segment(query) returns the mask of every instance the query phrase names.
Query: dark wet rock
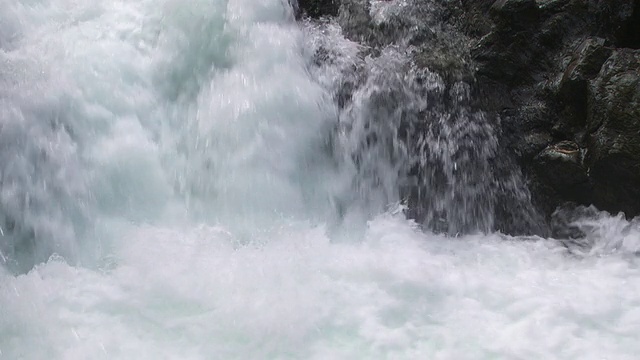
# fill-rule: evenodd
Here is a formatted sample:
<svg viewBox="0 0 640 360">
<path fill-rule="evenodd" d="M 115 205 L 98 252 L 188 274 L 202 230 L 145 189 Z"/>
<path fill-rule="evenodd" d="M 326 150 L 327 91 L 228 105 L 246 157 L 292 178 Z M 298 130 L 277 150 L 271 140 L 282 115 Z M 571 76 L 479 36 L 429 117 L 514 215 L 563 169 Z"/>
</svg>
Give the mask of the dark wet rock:
<svg viewBox="0 0 640 360">
<path fill-rule="evenodd" d="M 435 39 L 429 46 L 418 47 L 418 49 L 413 55 L 415 64 L 420 68 L 425 68 L 442 75 L 446 78 L 448 83 L 452 83 L 458 81 L 464 81 L 470 83 L 474 82 L 474 78 L 470 60 L 468 53 L 460 51 L 460 47 L 454 46 L 449 43 L 444 42 L 439 39 Z"/>
<path fill-rule="evenodd" d="M 611 47 L 608 47 L 605 39 L 595 37 L 585 39 L 578 47 L 572 56 L 571 62 L 567 67 L 562 76 L 560 87 L 560 91 L 563 92 L 565 86 L 571 86 L 573 82 L 584 81 L 592 79 L 597 76 L 604 63 L 612 53 Z"/>
<path fill-rule="evenodd" d="M 535 0 L 498 0 L 490 7 L 490 13 L 493 17 L 498 25 L 504 28 L 508 27 L 513 30 L 518 29 L 523 29 L 537 20 L 539 10 Z"/>
<path fill-rule="evenodd" d="M 640 92 L 639 84 L 640 62 L 638 51 L 640 47 L 640 0 L 496 0 L 417 1 L 400 13 L 380 23 L 372 20 L 369 0 L 341 0 L 339 10 L 331 10 L 347 37 L 364 45 L 363 56 L 377 56 L 386 46 L 404 46 L 412 58 L 413 66 L 441 76 L 446 85 L 439 99 L 427 99 L 430 106 L 440 106 L 437 111 L 450 112 L 456 104 L 446 97 L 455 83 L 467 83 L 471 95 L 465 105 L 474 111 L 484 110 L 482 117 L 497 128 L 498 144 L 491 171 L 493 176 L 508 178 L 511 167 L 519 167 L 527 179 L 535 207 L 541 210 L 550 225 L 555 209 L 567 203 L 597 206 L 611 212 L 624 211 L 629 217 L 640 214 Z M 545 232 L 532 225 L 527 231 L 513 214 L 518 211 L 534 216 L 520 208 L 527 202 L 514 201 L 509 190 L 496 188 L 494 206 L 497 213 L 496 227 L 506 232 Z M 404 126 L 419 132 L 429 128 L 426 124 L 418 122 Z M 419 207 L 422 195 L 409 195 Z M 415 187 L 404 191 L 409 194 L 419 193 Z M 412 169 L 413 175 L 421 177 L 420 170 Z M 518 203 L 510 207 L 504 203 Z"/>
<path fill-rule="evenodd" d="M 618 37 L 618 44 L 620 47 L 631 48 L 637 49 L 640 48 L 640 1 L 636 0 L 634 6 L 632 14 L 628 20 L 623 24 L 619 32 Z"/>
<path fill-rule="evenodd" d="M 478 231 L 488 232 L 498 230 L 512 234 L 534 233 L 546 234 L 545 226 L 531 204 L 531 197 L 522 182 L 522 177 L 513 156 L 498 147 L 495 136 L 499 123 L 498 113 L 485 113 L 480 90 L 474 75 L 475 67 L 469 49 L 473 39 L 465 34 L 462 19 L 469 15 L 458 2 L 418 1 L 406 7 L 396 7 L 383 15 L 372 9 L 369 0 L 342 0 L 336 21 L 345 37 L 362 45 L 360 56 L 365 59 L 359 67 L 395 68 L 391 71 L 353 70 L 354 81 L 336 91 L 336 104 L 347 118 L 353 101 L 365 101 L 356 95 L 365 84 L 374 85 L 367 95 L 366 108 L 376 109 L 367 117 L 365 132 L 372 133 L 363 143 L 363 149 L 355 151 L 356 166 L 368 171 L 360 156 L 377 149 L 382 144 L 391 149 L 399 145 L 405 153 L 401 171 L 399 195 L 408 205 L 407 213 L 430 230 L 454 235 Z M 536 122 L 540 116 L 531 122 L 531 137 L 540 137 L 540 143 L 536 148 L 528 150 L 533 156 L 552 141 Z M 494 10 L 497 17 L 519 16 L 521 9 L 509 2 Z M 326 62 L 330 56 L 320 49 L 316 55 L 319 63 Z M 393 155 L 387 149 L 381 148 L 377 159 Z M 499 86 L 486 88 L 500 89 L 498 97 L 509 89 Z M 485 8 L 487 12 L 495 2 L 491 0 Z M 479 33 L 489 29 L 477 27 L 474 31 Z M 477 20 L 486 16 L 476 12 Z M 390 122 L 396 127 L 388 130 Z M 397 139 L 405 144 L 396 144 Z M 389 57 L 390 52 L 398 55 Z"/>
<path fill-rule="evenodd" d="M 612 53 L 612 49 L 606 45 L 606 41 L 601 38 L 588 38 L 581 43 L 572 56 L 571 61 L 562 75 L 559 83 L 558 92 L 558 102 L 562 110 L 561 119 L 555 126 L 557 131 L 570 134 L 577 134 L 578 139 L 583 136 L 582 132 L 584 128 L 587 117 L 588 101 L 588 89 L 589 81 L 596 77 L 604 63 Z"/>
<path fill-rule="evenodd" d="M 623 211 L 629 216 L 640 215 L 640 127 L 638 75 L 640 71 L 637 51 L 622 48 L 636 48 L 639 44 L 639 0 L 599 1 L 558 0 L 518 1 L 501 0 L 491 3 L 470 0 L 461 2 L 466 14 L 457 25 L 476 41 L 471 53 L 476 65 L 479 87 L 484 95 L 484 107 L 501 118 L 500 143 L 505 150 L 511 152 L 529 179 L 534 201 L 549 217 L 555 208 L 566 202 L 597 206 L 612 212 Z M 565 155 L 567 144 L 573 144 L 585 156 L 581 161 Z"/>
<path fill-rule="evenodd" d="M 640 94 L 639 90 L 640 68 L 640 50 L 620 49 L 604 64 L 601 71 L 595 81 L 591 82 L 589 105 L 588 129 L 593 130 L 604 127 L 625 130 L 631 133 L 638 130 L 637 126 L 640 121 Z"/>
<path fill-rule="evenodd" d="M 586 171 L 583 166 L 583 152 L 579 145 L 572 141 L 565 140 L 553 145 L 547 147 L 535 157 L 536 165 L 545 171 L 544 175 L 549 177 L 552 182 L 560 186 L 567 186 L 579 184 L 587 181 Z"/>
<path fill-rule="evenodd" d="M 551 190 L 562 196 L 567 200 L 580 202 L 584 201 L 583 194 L 590 192 L 590 185 L 587 170 L 584 165 L 584 149 L 581 149 L 578 144 L 572 141 L 562 141 L 547 147 L 534 158 L 534 169 L 539 180 L 551 187 Z"/>
<path fill-rule="evenodd" d="M 531 159 L 555 140 L 551 130 L 553 123 L 554 115 L 549 107 L 542 102 L 538 101 L 519 108 L 508 108 L 498 112 L 501 120 L 501 142 L 504 148 L 515 155 L 519 159 Z"/>
<path fill-rule="evenodd" d="M 621 210 L 632 216 L 640 214 L 640 50 L 620 49 L 605 63 L 599 76 L 592 83 L 590 89 L 588 129 L 591 133 L 588 140 L 589 148 L 587 163 L 591 169 L 590 174 L 596 184 L 594 199 L 594 203 L 606 210 L 613 211 Z"/>
<path fill-rule="evenodd" d="M 375 42 L 379 43 L 383 41 L 380 36 L 376 36 L 376 30 L 372 23 L 372 19 L 370 15 L 370 6 L 368 1 L 362 0 L 343 0 L 337 19 L 345 36 L 350 39 L 361 43 L 371 45 Z M 401 30 L 397 28 L 393 31 L 398 32 Z"/>
<path fill-rule="evenodd" d="M 292 0 L 297 5 L 294 5 L 298 17 L 303 16 L 307 16 L 311 18 L 316 18 L 332 16 L 337 16 L 340 5 L 340 0 Z"/>
</svg>

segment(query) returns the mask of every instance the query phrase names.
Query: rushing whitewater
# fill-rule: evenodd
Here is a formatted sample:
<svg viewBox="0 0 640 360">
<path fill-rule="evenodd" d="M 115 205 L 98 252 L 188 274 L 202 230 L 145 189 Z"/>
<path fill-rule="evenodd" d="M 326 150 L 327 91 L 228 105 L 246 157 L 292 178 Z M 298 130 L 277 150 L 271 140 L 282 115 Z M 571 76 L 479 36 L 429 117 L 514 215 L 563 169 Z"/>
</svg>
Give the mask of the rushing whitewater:
<svg viewBox="0 0 640 360">
<path fill-rule="evenodd" d="M 278 0 L 132 0 L 126 1 L 0 0 L 0 359 L 556 359 L 635 359 L 640 351 L 640 223 L 588 209 L 575 223 L 587 236 L 579 240 L 510 237 L 486 231 L 492 222 L 481 210 L 493 204 L 482 186 L 460 203 L 460 193 L 478 177 L 457 179 L 458 169 L 443 156 L 457 146 L 455 134 L 439 143 L 437 135 L 427 143 L 452 185 L 441 193 L 432 190 L 434 211 L 448 213 L 446 234 L 473 226 L 485 232 L 456 237 L 431 233 L 405 217 L 401 188 L 415 162 L 406 142 L 398 141 L 398 122 L 429 107 L 418 94 L 437 90 L 443 81 L 434 73 L 402 72 L 409 62 L 402 50 L 390 46 L 375 57 L 362 55 L 362 45 L 345 39 L 336 23 L 296 23 L 289 3 Z M 491 126 L 467 128 L 483 139 L 488 156 L 495 151 Z M 372 7 L 380 16 L 408 3 L 400 0 Z M 379 105 L 390 88 L 402 109 Z M 481 112 L 457 117 L 484 123 Z M 353 91 L 346 103 L 340 93 L 347 85 Z M 416 77 L 422 77 L 420 89 L 412 87 Z M 489 163 L 480 163 L 477 171 L 486 171 Z"/>
</svg>

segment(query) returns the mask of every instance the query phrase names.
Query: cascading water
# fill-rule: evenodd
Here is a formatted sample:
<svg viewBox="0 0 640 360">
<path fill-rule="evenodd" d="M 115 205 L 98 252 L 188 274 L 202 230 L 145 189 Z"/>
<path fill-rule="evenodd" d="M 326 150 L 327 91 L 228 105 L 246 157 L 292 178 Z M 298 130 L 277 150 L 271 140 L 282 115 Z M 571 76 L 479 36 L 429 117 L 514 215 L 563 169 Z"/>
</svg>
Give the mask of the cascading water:
<svg viewBox="0 0 640 360">
<path fill-rule="evenodd" d="M 582 240 L 569 241 L 493 234 L 500 190 L 526 203 L 518 174 L 499 175 L 492 162 L 498 153 L 494 123 L 471 105 L 473 96 L 468 79 L 445 79 L 438 70 L 416 67 L 410 34 L 398 32 L 391 43 L 366 44 L 344 38 L 342 31 L 358 33 L 357 19 L 296 24 L 289 3 L 278 0 L 138 0 L 134 1 L 0 0 L 0 287 L 0 359 L 182 359 L 525 358 L 634 358 L 639 351 L 639 223 L 588 209 L 588 216 L 568 220 L 588 235 Z M 373 1 L 369 13 L 384 31 L 387 20 L 402 18 L 413 29 L 411 11 L 438 11 L 433 2 Z M 409 210 L 424 223 L 423 229 L 402 213 L 407 198 Z M 442 30 L 435 22 L 421 25 L 434 33 Z"/>
<path fill-rule="evenodd" d="M 407 213 L 430 230 L 455 235 L 479 231 L 487 233 L 498 229 L 512 232 L 544 234 L 543 220 L 533 207 L 528 191 L 515 165 L 508 166 L 510 159 L 498 150 L 497 120 L 489 117 L 475 105 L 472 72 L 465 60 L 466 43 L 451 29 L 442 28 L 438 22 L 438 14 L 444 11 L 441 4 L 432 1 L 412 2 L 345 0 L 338 21 L 347 31 L 347 37 L 364 42 L 365 46 L 345 39 L 338 24 L 323 22 L 311 26 L 312 50 L 318 64 L 314 74 L 334 96 L 339 108 L 336 153 L 343 157 L 340 162 L 352 165 L 357 199 L 370 201 L 365 208 L 377 213 L 387 204 L 401 200 L 409 205 Z"/>
</svg>

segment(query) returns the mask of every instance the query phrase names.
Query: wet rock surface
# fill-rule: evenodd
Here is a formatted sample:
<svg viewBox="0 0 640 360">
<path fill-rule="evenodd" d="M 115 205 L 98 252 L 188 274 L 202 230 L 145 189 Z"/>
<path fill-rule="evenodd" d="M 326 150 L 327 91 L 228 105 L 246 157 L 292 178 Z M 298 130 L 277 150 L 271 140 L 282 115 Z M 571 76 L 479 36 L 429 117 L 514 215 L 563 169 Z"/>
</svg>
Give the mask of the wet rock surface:
<svg viewBox="0 0 640 360">
<path fill-rule="evenodd" d="M 469 44 L 472 39 L 463 33 L 453 21 L 461 15 L 460 9 L 439 1 L 396 2 L 392 1 L 342 0 L 338 15 L 328 22 L 323 19 L 317 24 L 328 32 L 332 24 L 339 24 L 341 35 L 361 45 L 357 61 L 341 75 L 338 89 L 332 89 L 339 112 L 338 122 L 348 136 L 361 138 L 348 141 L 362 144 L 352 149 L 344 149 L 354 160 L 356 171 L 363 174 L 363 182 L 386 178 L 378 171 L 397 171 L 398 196 L 408 205 L 407 214 L 430 230 L 455 235 L 478 231 L 491 232 L 497 229 L 512 234 L 530 233 L 545 234 L 546 230 L 530 201 L 530 197 L 513 157 L 498 146 L 496 133 L 499 124 L 498 117 L 483 110 L 474 74 Z M 314 66 L 332 66 L 333 58 L 331 47 L 320 46 L 315 52 Z M 377 166 L 381 161 L 388 164 L 386 170 Z"/>
<path fill-rule="evenodd" d="M 639 1 L 579 1 L 563 0 L 531 1 L 508 0 L 494 2 L 489 8 L 484 1 L 463 1 L 459 4 L 467 14 L 482 13 L 491 19 L 490 27 L 474 16 L 463 17 L 461 28 L 485 28 L 484 34 L 466 32 L 476 38 L 472 56 L 477 65 L 477 77 L 484 94 L 485 106 L 495 112 L 502 120 L 501 144 L 516 156 L 519 164 L 529 178 L 535 202 L 548 215 L 566 201 L 595 206 L 613 212 L 623 211 L 630 217 L 640 214 L 640 179 L 638 171 L 640 164 L 640 114 L 638 81 L 640 72 L 637 46 Z M 581 161 L 562 159 L 563 146 L 571 142 L 584 155 Z"/>
<path fill-rule="evenodd" d="M 408 9 L 379 23 L 372 19 L 371 2 L 363 0 L 340 0 L 339 9 L 331 8 L 320 15 L 334 16 L 347 37 L 364 45 L 366 54 L 374 56 L 386 46 L 405 46 L 413 60 L 412 66 L 436 73 L 444 79 L 442 107 L 452 107 L 459 103 L 446 100 L 458 84 L 464 84 L 468 94 L 464 101 L 466 109 L 482 110 L 482 116 L 496 133 L 498 142 L 489 158 L 492 176 L 507 178 L 511 167 L 516 166 L 522 170 L 533 200 L 533 206 L 547 218 L 547 225 L 552 224 L 552 215 L 557 208 L 569 204 L 593 205 L 611 212 L 623 211 L 629 217 L 640 215 L 640 49 L 640 0 L 597 1 L 593 0 L 467 0 L 408 2 Z M 544 228 L 515 217 L 515 212 L 533 217 L 532 212 L 522 211 L 526 202 L 514 200 L 510 190 L 498 186 L 491 204 L 496 214 L 494 228 L 509 233 L 545 233 Z M 414 187 L 407 192 L 417 218 L 433 216 L 420 210 L 420 189 Z M 415 128 L 426 127 L 422 122 L 406 125 Z M 301 1 L 301 8 L 311 15 L 308 5 Z M 413 168 L 414 176 L 425 176 Z"/>
<path fill-rule="evenodd" d="M 590 175 L 595 185 L 593 203 L 608 211 L 622 211 L 633 216 L 640 214 L 640 50 L 620 49 L 605 63 L 598 77 L 590 83 L 589 100 L 589 111 L 587 121 L 588 136 L 585 141 L 589 149 L 586 161 L 590 169 Z"/>
<path fill-rule="evenodd" d="M 292 2 L 297 13 L 297 17 L 307 16 L 311 18 L 318 18 L 331 16 L 335 16 L 338 14 L 338 10 L 340 6 L 340 0 L 289 0 Z"/>
</svg>

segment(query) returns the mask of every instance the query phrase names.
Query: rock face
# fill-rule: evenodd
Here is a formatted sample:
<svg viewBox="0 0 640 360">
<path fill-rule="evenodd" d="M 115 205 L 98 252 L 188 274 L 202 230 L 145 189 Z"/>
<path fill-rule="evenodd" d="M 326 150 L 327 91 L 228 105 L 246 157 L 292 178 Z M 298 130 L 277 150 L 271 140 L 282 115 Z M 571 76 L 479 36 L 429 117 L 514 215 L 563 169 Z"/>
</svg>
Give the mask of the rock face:
<svg viewBox="0 0 640 360">
<path fill-rule="evenodd" d="M 640 0 L 486 0 L 416 1 L 410 15 L 411 19 L 399 17 L 382 24 L 372 23 L 365 0 L 336 0 L 300 1 L 300 9 L 310 17 L 335 16 L 347 36 L 368 46 L 373 53 L 385 45 L 402 43 L 412 49 L 415 65 L 439 73 L 449 85 L 461 82 L 470 85 L 472 96 L 468 106 L 482 109 L 487 118 L 494 119 L 500 155 L 494 159 L 494 175 L 501 173 L 505 163 L 517 163 L 522 170 L 531 190 L 534 205 L 546 216 L 549 223 L 555 209 L 566 204 L 594 205 L 610 212 L 624 211 L 629 218 L 640 214 Z M 514 209 L 499 204 L 514 200 L 497 192 L 496 211 L 501 214 L 495 227 L 506 232 L 523 232 L 520 228 L 509 225 Z"/>
<path fill-rule="evenodd" d="M 498 146 L 496 134 L 498 127 L 497 117 L 486 113 L 480 105 L 469 48 L 470 39 L 457 29 L 453 20 L 460 16 L 460 10 L 438 0 L 428 0 L 397 4 L 392 1 L 342 0 L 337 16 L 331 24 L 339 23 L 341 35 L 361 45 L 356 62 L 343 73 L 337 89 L 331 88 L 338 106 L 337 122 L 345 131 L 348 141 L 358 145 L 337 152 L 352 159 L 356 174 L 354 184 L 368 184 L 374 188 L 391 174 L 398 177 L 388 183 L 396 187 L 392 201 L 397 201 L 397 194 L 406 202 L 408 215 L 430 230 L 454 235 L 479 231 L 491 232 L 497 229 L 511 233 L 544 232 L 513 158 Z M 329 47 L 314 50 L 317 66 L 332 66 L 331 53 L 337 51 Z M 316 26 L 326 26 L 327 22 L 319 21 Z"/>
<path fill-rule="evenodd" d="M 615 212 L 622 211 L 628 216 L 640 215 L 640 50 L 640 0 L 599 1 L 569 0 L 501 0 L 493 2 L 468 0 L 459 4 L 465 15 L 457 24 L 476 40 L 472 55 L 477 64 L 478 81 L 483 89 L 485 105 L 502 119 L 501 145 L 515 155 L 524 172 L 529 176 L 535 201 L 548 214 L 567 201 L 586 205 L 593 204 L 602 209 Z M 565 157 L 569 145 L 583 156 L 577 158 Z"/>
<path fill-rule="evenodd" d="M 588 137 L 584 140 L 589 150 L 585 163 L 590 169 L 590 176 L 594 184 L 593 203 L 600 207 L 612 211 L 623 211 L 629 215 L 634 216 L 640 214 L 640 50 L 619 49 L 607 60 L 597 78 L 589 84 L 589 95 L 587 125 Z"/>
<path fill-rule="evenodd" d="M 294 7 L 298 12 L 297 16 L 308 16 L 312 18 L 318 18 L 328 16 L 335 16 L 338 14 L 338 10 L 340 6 L 340 0 L 292 0 L 290 1 L 295 2 Z"/>
</svg>

